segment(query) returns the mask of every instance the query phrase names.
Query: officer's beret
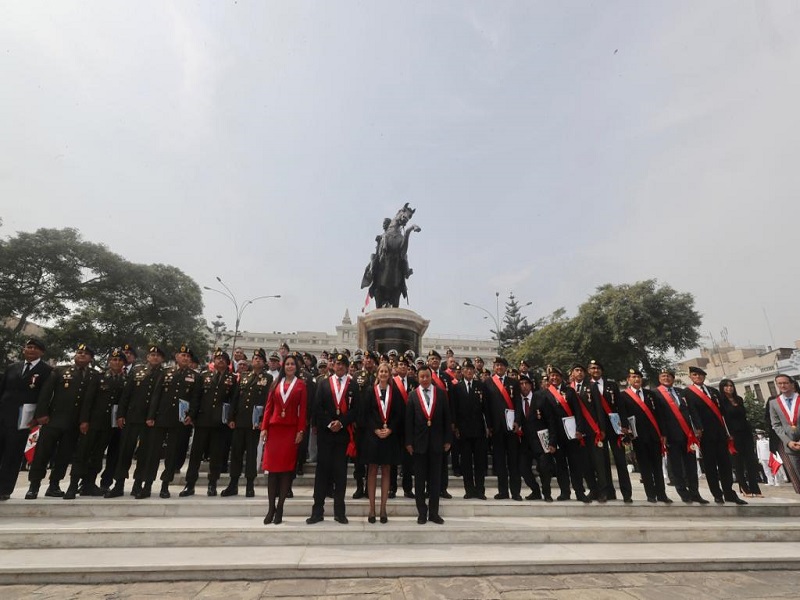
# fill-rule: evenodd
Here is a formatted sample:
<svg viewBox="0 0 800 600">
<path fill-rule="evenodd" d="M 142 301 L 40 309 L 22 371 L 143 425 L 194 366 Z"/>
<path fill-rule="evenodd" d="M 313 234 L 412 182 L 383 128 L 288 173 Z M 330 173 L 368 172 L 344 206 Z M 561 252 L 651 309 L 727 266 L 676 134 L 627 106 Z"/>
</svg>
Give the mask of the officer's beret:
<svg viewBox="0 0 800 600">
<path fill-rule="evenodd" d="M 508 363 L 507 359 L 501 356 L 496 356 L 494 359 L 494 364 L 501 364 L 507 367 L 508 367 Z"/>
<path fill-rule="evenodd" d="M 148 353 L 155 353 L 159 355 L 163 358 L 165 357 L 165 354 L 163 350 L 159 347 L 155 345 L 153 345 L 148 348 Z"/>
<path fill-rule="evenodd" d="M 578 369 L 578 368 L 583 370 L 586 371 L 586 367 L 583 365 L 579 363 L 575 363 L 572 368 L 571 370 L 573 370 Z"/>
<path fill-rule="evenodd" d="M 138 355 L 135 348 L 132 344 L 126 343 L 122 346 L 122 351 L 127 353 L 127 352 L 131 353 L 134 357 L 138 357 Z"/>
<path fill-rule="evenodd" d="M 81 351 L 85 352 L 89 354 L 94 358 L 95 353 L 94 349 L 83 343 L 79 343 L 76 348 L 76 351 Z"/>
<path fill-rule="evenodd" d="M 529 363 L 526 359 L 521 359 L 523 360 L 520 360 L 519 366 L 524 366 L 530 368 L 531 365 Z"/>
<path fill-rule="evenodd" d="M 259 357 L 260 358 L 264 361 L 266 362 L 267 358 L 265 350 L 263 348 L 259 348 L 253 352 L 253 358 Z"/>
<path fill-rule="evenodd" d="M 279 348 L 282 349 L 286 349 L 287 351 L 291 350 L 286 342 L 284 342 L 280 344 Z"/>
<path fill-rule="evenodd" d="M 605 371 L 604 370 L 603 364 L 598 361 L 594 359 L 591 359 L 588 363 L 590 367 L 594 366 L 598 367 L 601 371 Z"/>
<path fill-rule="evenodd" d="M 673 377 L 675 377 L 675 370 L 671 368 L 667 367 L 665 367 L 660 370 L 660 374 L 667 374 Z"/>
<path fill-rule="evenodd" d="M 628 375 L 636 375 L 642 377 L 643 375 L 641 371 L 637 368 L 628 368 Z"/>
<path fill-rule="evenodd" d="M 408 358 L 404 355 L 400 355 L 397 359 L 397 364 L 400 365 L 400 364 L 409 365 L 410 362 Z"/>
<path fill-rule="evenodd" d="M 127 357 L 122 348 L 114 348 L 111 352 L 109 356 L 110 360 L 115 358 L 123 361 L 123 363 L 127 364 Z"/>
<path fill-rule="evenodd" d="M 43 342 L 37 338 L 33 337 L 28 339 L 25 343 L 26 346 L 31 345 L 37 348 L 43 352 L 45 352 L 46 348 Z"/>
<path fill-rule="evenodd" d="M 464 369 L 470 368 L 474 369 L 475 368 L 473 363 L 469 358 L 465 358 L 462 362 L 461 367 Z"/>
<path fill-rule="evenodd" d="M 530 378 L 528 374 L 520 374 L 519 379 L 520 382 L 527 382 L 531 384 L 533 383 L 531 378 Z"/>
<path fill-rule="evenodd" d="M 707 374 L 702 368 L 693 366 L 689 368 L 689 373 L 692 374 L 697 374 L 701 375 L 706 376 Z"/>
<path fill-rule="evenodd" d="M 179 347 L 177 353 L 184 353 L 191 354 L 192 352 L 191 348 L 190 347 L 186 342 Z"/>
<path fill-rule="evenodd" d="M 334 361 L 339 362 L 345 365 L 345 366 L 349 366 L 350 361 L 348 356 L 346 354 L 342 353 L 338 353 L 335 357 Z"/>
<path fill-rule="evenodd" d="M 227 352 L 226 352 L 220 348 L 217 348 L 214 353 L 214 358 L 221 358 L 225 360 L 227 364 L 230 364 L 230 357 Z"/>
<path fill-rule="evenodd" d="M 370 358 L 375 362 L 379 361 L 380 357 L 380 356 L 377 351 L 373 350 L 367 350 L 364 354 L 364 358 Z"/>
<path fill-rule="evenodd" d="M 548 365 L 547 368 L 547 375 L 553 374 L 554 373 L 559 375 L 562 377 L 564 376 L 563 371 L 557 367 L 552 365 Z"/>
<path fill-rule="evenodd" d="M 441 356 L 435 349 L 431 349 L 428 354 L 428 358 L 436 358 L 441 359 Z"/>
</svg>

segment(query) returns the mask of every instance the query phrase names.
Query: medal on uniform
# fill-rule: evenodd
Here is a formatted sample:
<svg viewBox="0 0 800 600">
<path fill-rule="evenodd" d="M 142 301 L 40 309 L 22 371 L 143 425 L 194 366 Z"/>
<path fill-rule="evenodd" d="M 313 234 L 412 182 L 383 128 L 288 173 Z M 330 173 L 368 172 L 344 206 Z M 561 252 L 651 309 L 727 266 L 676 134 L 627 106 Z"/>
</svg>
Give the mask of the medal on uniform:
<svg viewBox="0 0 800 600">
<path fill-rule="evenodd" d="M 280 395 L 282 399 L 281 414 L 281 418 L 284 418 L 286 415 L 286 405 L 291 394 L 298 380 L 299 379 L 295 377 L 286 389 L 286 383 L 284 379 L 283 384 L 279 386 Z"/>
<path fill-rule="evenodd" d="M 338 382 L 338 377 L 334 376 L 329 379 L 334 396 L 334 400 L 336 407 L 336 414 L 337 416 L 341 414 L 341 408 L 343 395 L 349 384 L 349 375 L 345 383 L 344 382 L 340 388 Z"/>
<path fill-rule="evenodd" d="M 65 381 L 64 383 L 64 387 L 65 389 L 69 388 L 69 381 Z"/>
<path fill-rule="evenodd" d="M 597 445 L 598 448 L 603 448 L 604 443 L 603 442 L 602 440 L 598 440 L 596 445 Z"/>
<path fill-rule="evenodd" d="M 374 391 L 380 414 L 381 414 L 383 422 L 383 429 L 387 429 L 388 417 L 391 405 L 392 398 L 391 397 L 391 385 L 387 385 L 386 392 L 386 400 L 385 404 L 381 401 L 380 388 L 377 383 L 374 387 Z"/>
</svg>

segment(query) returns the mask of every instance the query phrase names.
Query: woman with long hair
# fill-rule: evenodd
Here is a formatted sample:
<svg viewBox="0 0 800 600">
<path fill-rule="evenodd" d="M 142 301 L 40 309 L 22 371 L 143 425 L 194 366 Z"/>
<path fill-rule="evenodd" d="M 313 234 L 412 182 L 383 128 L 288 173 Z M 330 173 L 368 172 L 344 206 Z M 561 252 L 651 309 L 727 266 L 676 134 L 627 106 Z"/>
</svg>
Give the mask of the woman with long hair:
<svg viewBox="0 0 800 600">
<path fill-rule="evenodd" d="M 262 467 L 268 474 L 268 494 L 269 508 L 264 520 L 265 525 L 271 523 L 278 524 L 282 522 L 284 502 L 289 493 L 294 475 L 299 445 L 303 439 L 306 425 L 307 403 L 307 389 L 298 372 L 299 360 L 295 352 L 285 358 L 278 377 L 272 386 L 267 401 L 261 428 L 261 436 L 265 443 Z"/>
<path fill-rule="evenodd" d="M 738 395 L 733 381 L 729 379 L 721 379 L 719 386 L 722 397 L 724 415 L 729 432 L 733 438 L 736 451 L 731 457 L 740 491 L 745 497 L 763 497 L 759 484 L 759 468 L 756 454 L 753 430 L 747 418 L 746 409 L 743 398 Z"/>
<path fill-rule="evenodd" d="M 367 480 L 367 489 L 369 501 L 369 510 L 368 521 L 374 524 L 376 520 L 376 493 L 378 466 L 381 471 L 380 521 L 385 524 L 388 520 L 386 505 L 390 486 L 390 470 L 392 465 L 396 465 L 400 462 L 401 448 L 400 426 L 403 420 L 403 399 L 398 389 L 391 379 L 391 367 L 386 363 L 381 363 L 377 369 L 376 382 L 372 389 L 366 391 L 365 400 L 362 406 L 362 425 L 364 429 L 364 462 L 368 465 Z"/>
</svg>

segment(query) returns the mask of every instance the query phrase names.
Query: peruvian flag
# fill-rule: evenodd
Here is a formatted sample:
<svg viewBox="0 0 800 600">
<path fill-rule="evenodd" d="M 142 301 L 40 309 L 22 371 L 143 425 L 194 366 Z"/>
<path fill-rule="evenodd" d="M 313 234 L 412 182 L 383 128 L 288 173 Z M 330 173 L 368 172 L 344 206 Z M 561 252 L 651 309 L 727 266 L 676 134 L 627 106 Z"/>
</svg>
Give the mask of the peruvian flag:
<svg viewBox="0 0 800 600">
<path fill-rule="evenodd" d="M 772 453 L 769 460 L 768 465 L 773 475 L 777 474 L 780 470 L 783 464 L 782 460 L 778 453 Z"/>
<path fill-rule="evenodd" d="M 31 429 L 26 443 L 24 454 L 29 466 L 31 464 L 33 459 L 36 447 L 38 440 L 40 427 L 37 425 Z"/>
</svg>

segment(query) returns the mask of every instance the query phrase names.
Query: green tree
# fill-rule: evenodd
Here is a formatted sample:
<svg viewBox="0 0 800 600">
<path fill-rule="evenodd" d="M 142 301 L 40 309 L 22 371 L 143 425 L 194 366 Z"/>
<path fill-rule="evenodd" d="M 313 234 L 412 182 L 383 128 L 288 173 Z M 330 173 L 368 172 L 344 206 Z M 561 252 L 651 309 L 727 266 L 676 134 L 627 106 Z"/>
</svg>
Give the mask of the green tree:
<svg viewBox="0 0 800 600">
<path fill-rule="evenodd" d="M 511 359 L 515 364 L 522 359 L 527 359 L 537 367 L 542 369 L 548 365 L 565 366 L 574 363 L 578 354 L 579 340 L 572 319 L 567 318 L 565 309 L 560 308 L 547 317 L 539 320 L 537 329 L 516 347 L 511 353 Z"/>
<path fill-rule="evenodd" d="M 24 233 L 0 243 L 0 280 L 3 284 L 0 293 L 0 318 L 18 319 L 14 328 L 3 331 L 6 352 L 19 342 L 19 335 L 25 323 L 32 321 L 47 324 L 48 355 L 59 358 L 79 340 L 93 346 L 101 353 L 122 342 L 129 342 L 141 348 L 152 342 L 169 347 L 188 340 L 203 353 L 206 345 L 203 330 L 201 290 L 195 282 L 176 267 L 164 265 L 143 265 L 131 263 L 101 245 L 84 241 L 75 229 L 41 229 L 32 234 Z"/>
<path fill-rule="evenodd" d="M 505 355 L 508 351 L 521 343 L 526 337 L 532 333 L 534 329 L 533 325 L 528 324 L 527 318 L 522 315 L 520 306 L 512 291 L 505 306 L 505 314 L 502 321 L 503 327 L 499 333 L 492 329 L 493 338 L 499 342 L 501 354 Z"/>
<path fill-rule="evenodd" d="M 766 430 L 766 415 L 764 403 L 759 402 L 752 390 L 747 390 L 744 395 L 744 404 L 748 421 L 753 429 L 761 429 Z"/>
</svg>

